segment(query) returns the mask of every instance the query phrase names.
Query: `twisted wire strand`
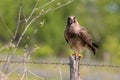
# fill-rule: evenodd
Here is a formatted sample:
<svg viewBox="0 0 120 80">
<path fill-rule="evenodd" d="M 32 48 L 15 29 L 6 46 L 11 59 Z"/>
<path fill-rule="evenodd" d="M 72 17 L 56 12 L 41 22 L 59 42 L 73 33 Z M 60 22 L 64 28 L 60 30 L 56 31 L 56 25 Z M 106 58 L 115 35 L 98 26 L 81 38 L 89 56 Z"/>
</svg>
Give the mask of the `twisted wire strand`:
<svg viewBox="0 0 120 80">
<path fill-rule="evenodd" d="M 34 61 L 9 61 L 10 63 L 21 63 L 34 64 L 47 64 L 60 65 L 70 65 L 70 63 L 69 63 L 65 62 L 67 63 L 63 62 L 62 63 L 60 62 L 48 62 Z M 91 64 L 81 63 L 78 65 L 82 66 L 95 67 L 102 67 L 115 68 L 120 68 L 120 65 L 116 65 L 106 64 Z M 8 61 L 2 60 L 0 60 L 0 63 L 3 63 L 8 62 Z"/>
</svg>

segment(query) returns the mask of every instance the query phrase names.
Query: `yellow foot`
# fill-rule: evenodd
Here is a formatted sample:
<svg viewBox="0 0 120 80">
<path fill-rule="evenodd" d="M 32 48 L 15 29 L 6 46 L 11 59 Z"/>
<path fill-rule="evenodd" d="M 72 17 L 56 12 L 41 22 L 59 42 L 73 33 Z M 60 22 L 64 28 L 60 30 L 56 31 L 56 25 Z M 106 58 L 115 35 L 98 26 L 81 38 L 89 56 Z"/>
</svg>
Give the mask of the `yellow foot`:
<svg viewBox="0 0 120 80">
<path fill-rule="evenodd" d="M 83 58 L 83 55 L 82 54 L 78 54 L 79 57 L 82 58 Z"/>
<path fill-rule="evenodd" d="M 71 54 L 71 56 L 76 56 L 76 53 L 72 53 L 74 54 Z"/>
<path fill-rule="evenodd" d="M 78 57 L 83 58 L 83 55 L 78 53 L 75 53 L 71 54 L 71 56 L 75 56 Z"/>
</svg>

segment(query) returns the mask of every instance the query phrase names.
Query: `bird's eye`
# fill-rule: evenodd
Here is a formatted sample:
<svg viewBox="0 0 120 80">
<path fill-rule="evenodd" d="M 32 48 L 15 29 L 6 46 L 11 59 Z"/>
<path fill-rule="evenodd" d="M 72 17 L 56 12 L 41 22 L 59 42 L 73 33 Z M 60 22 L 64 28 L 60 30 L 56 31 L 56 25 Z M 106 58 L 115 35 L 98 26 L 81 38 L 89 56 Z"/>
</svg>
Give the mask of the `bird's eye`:
<svg viewBox="0 0 120 80">
<path fill-rule="evenodd" d="M 76 18 L 77 17 L 73 17 L 74 21 Z"/>
<path fill-rule="evenodd" d="M 70 17 L 68 17 L 68 20 L 70 20 Z"/>
<path fill-rule="evenodd" d="M 73 17 L 74 23 L 76 22 L 76 17 Z"/>
</svg>

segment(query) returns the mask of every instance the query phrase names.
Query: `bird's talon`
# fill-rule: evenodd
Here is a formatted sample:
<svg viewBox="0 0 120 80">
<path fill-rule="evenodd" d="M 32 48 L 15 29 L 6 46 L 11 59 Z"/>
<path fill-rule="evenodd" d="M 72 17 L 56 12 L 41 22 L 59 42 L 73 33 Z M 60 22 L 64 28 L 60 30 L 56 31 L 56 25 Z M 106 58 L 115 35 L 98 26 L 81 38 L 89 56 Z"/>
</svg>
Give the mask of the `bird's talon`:
<svg viewBox="0 0 120 80">
<path fill-rule="evenodd" d="M 83 55 L 82 54 L 78 54 L 79 57 L 82 58 L 83 58 Z"/>
<path fill-rule="evenodd" d="M 72 56 L 76 56 L 76 54 L 74 53 L 72 54 L 70 55 Z"/>
</svg>

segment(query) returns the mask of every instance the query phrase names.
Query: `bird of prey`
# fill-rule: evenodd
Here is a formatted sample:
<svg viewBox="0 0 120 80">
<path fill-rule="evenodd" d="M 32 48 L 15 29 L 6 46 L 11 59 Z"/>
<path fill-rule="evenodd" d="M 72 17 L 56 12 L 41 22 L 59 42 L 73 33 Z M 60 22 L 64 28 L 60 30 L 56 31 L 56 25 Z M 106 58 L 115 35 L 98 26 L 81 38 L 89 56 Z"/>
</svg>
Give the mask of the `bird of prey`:
<svg viewBox="0 0 120 80">
<path fill-rule="evenodd" d="M 64 33 L 64 36 L 67 42 L 70 46 L 74 52 L 74 55 L 78 55 L 78 56 L 82 57 L 84 56 L 80 53 L 82 52 L 84 48 L 87 48 L 93 52 L 95 56 L 96 50 L 98 47 L 94 42 L 93 44 L 92 38 L 88 31 L 83 27 L 79 24 L 75 16 L 69 16 L 67 22 L 66 29 Z"/>
</svg>

